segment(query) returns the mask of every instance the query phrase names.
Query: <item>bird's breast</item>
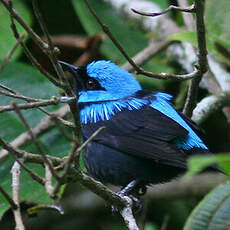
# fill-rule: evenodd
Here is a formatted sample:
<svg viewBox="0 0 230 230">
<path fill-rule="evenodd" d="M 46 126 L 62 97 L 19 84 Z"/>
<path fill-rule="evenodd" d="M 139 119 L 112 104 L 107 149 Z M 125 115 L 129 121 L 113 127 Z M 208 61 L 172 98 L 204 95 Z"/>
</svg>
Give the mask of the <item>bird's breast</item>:
<svg viewBox="0 0 230 230">
<path fill-rule="evenodd" d="M 99 121 L 103 121 L 108 120 L 117 113 L 122 112 L 122 110 L 126 109 L 131 110 L 136 110 L 140 109 L 144 106 L 149 103 L 149 101 L 145 99 L 135 98 L 129 98 L 131 99 L 121 100 L 116 100 L 108 101 L 93 103 L 81 103 L 80 110 L 80 119 L 82 124 L 93 123 L 95 123 Z"/>
</svg>

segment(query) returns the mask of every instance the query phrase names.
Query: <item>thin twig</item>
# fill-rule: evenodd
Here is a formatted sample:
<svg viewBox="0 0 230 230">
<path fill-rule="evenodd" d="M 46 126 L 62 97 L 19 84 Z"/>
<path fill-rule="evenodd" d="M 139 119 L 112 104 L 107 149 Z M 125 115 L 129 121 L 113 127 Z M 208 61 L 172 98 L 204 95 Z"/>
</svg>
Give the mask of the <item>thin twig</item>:
<svg viewBox="0 0 230 230">
<path fill-rule="evenodd" d="M 172 5 L 171 4 L 168 8 L 163 11 L 155 13 L 148 13 L 142 12 L 134 9 L 130 9 L 135 13 L 143 16 L 147 16 L 154 17 L 159 16 L 167 13 L 172 10 L 174 10 L 188 13 L 192 13 L 196 11 L 195 7 L 193 6 L 195 5 L 192 5 L 188 7 L 185 7 L 187 8 Z"/>
<path fill-rule="evenodd" d="M 13 200 L 17 207 L 16 209 L 13 209 L 13 212 L 16 226 L 15 227 L 16 230 L 25 230 L 25 227 L 23 222 L 21 213 L 20 208 L 20 181 L 21 165 L 18 163 L 20 162 L 15 161 L 11 170 L 12 176 L 12 192 Z"/>
<path fill-rule="evenodd" d="M 18 104 L 17 106 L 19 110 L 23 110 L 35 108 L 47 106 L 52 105 L 59 105 L 57 104 L 61 103 L 61 98 L 53 97 L 51 98 L 53 99 L 47 100 L 43 100 L 38 102 L 34 102 L 23 104 Z M 5 112 L 11 111 L 15 110 L 13 106 L 14 105 L 8 105 L 4 106 L 0 106 L 0 113 Z"/>
<path fill-rule="evenodd" d="M 197 103 L 197 99 L 199 84 L 201 80 L 201 75 L 200 75 L 195 78 L 191 80 L 189 85 L 186 99 L 183 110 L 183 114 L 188 115 L 186 116 L 190 117 L 192 116 L 192 112 L 195 107 Z"/>
<path fill-rule="evenodd" d="M 51 115 L 51 118 L 55 123 L 57 127 L 61 133 L 63 137 L 67 140 L 71 142 L 74 142 L 74 139 L 68 135 L 62 125 L 64 124 L 62 123 L 64 122 L 60 121 L 60 118 L 54 115 Z"/>
<path fill-rule="evenodd" d="M 35 14 L 38 21 L 42 30 L 45 35 L 48 42 L 48 51 L 50 51 L 46 54 L 48 55 L 53 66 L 58 76 L 60 81 L 63 82 L 65 78 L 65 75 L 62 69 L 57 60 L 57 58 L 55 52 L 55 48 L 52 42 L 47 28 L 41 13 L 40 13 L 38 4 L 37 0 L 32 0 L 32 3 Z M 71 90 L 71 87 L 69 87 L 69 90 Z M 67 82 L 69 82 L 68 79 Z"/>
<path fill-rule="evenodd" d="M 74 144 L 71 154 L 70 154 L 65 163 L 64 170 L 64 172 L 59 181 L 57 185 L 54 190 L 53 195 L 55 196 L 59 190 L 61 185 L 66 178 L 68 174 L 72 163 L 75 158 L 77 158 L 75 167 L 78 168 L 79 168 L 79 155 L 82 150 L 86 147 L 88 143 L 94 139 L 105 127 L 101 127 L 92 134 L 79 148 L 79 143 L 75 141 Z"/>
<path fill-rule="evenodd" d="M 13 94 L 17 94 L 16 91 L 15 91 L 12 89 L 11 89 L 8 87 L 0 83 L 0 88 L 2 88 L 8 91 Z"/>
<path fill-rule="evenodd" d="M 16 103 L 14 102 L 13 101 L 12 105 L 15 111 L 20 119 L 27 129 L 28 132 L 31 137 L 32 142 L 33 141 L 39 152 L 42 156 L 44 161 L 44 163 L 48 165 L 50 170 L 55 178 L 55 179 L 59 180 L 59 177 L 55 171 L 49 160 L 46 156 L 46 155 L 43 150 L 40 144 L 37 140 L 33 133 L 31 128 L 25 119 L 18 107 Z"/>
<path fill-rule="evenodd" d="M 6 87 L 7 86 L 1 85 L 9 91 L 9 90 L 14 93 L 9 93 L 0 90 L 0 94 L 10 97 L 19 99 L 24 100 L 28 102 L 41 102 L 45 100 L 40 99 L 32 98 L 22 95 L 18 92 Z M 68 127 L 73 128 L 75 128 L 74 124 L 71 122 L 65 120 L 58 116 L 57 116 L 56 112 L 51 113 L 47 111 L 43 108 L 39 107 L 38 109 L 42 111 L 44 113 L 51 117 L 55 122 L 59 122 L 63 124 Z M 67 98 L 65 97 L 61 97 L 60 99 L 62 103 L 67 103 L 72 100 L 74 99 L 70 97 Z"/>
<path fill-rule="evenodd" d="M 49 80 L 55 85 L 60 88 L 65 89 L 65 85 L 60 82 L 59 82 L 52 76 L 40 65 L 36 59 L 32 54 L 23 41 L 20 41 L 19 38 L 20 38 L 16 25 L 15 25 L 13 16 L 11 14 L 11 28 L 15 37 L 19 42 L 23 48 L 25 53 L 27 57 L 36 68 Z"/>
<path fill-rule="evenodd" d="M 15 159 L 22 158 L 23 158 L 25 162 L 28 162 L 40 164 L 44 164 L 44 161 L 42 156 L 38 154 L 35 154 L 27 152 L 23 150 L 20 150 L 14 147 L 10 144 L 5 141 L 0 137 L 0 145 L 10 153 L 12 154 L 12 155 Z M 47 154 L 47 158 L 51 161 L 54 166 L 57 166 L 61 164 L 62 163 L 62 159 L 60 158 L 48 155 Z M 24 169 L 29 172 L 25 167 Z"/>
<path fill-rule="evenodd" d="M 143 64 L 151 58 L 156 55 L 160 52 L 165 49 L 175 41 L 161 41 L 159 42 L 151 42 L 146 48 L 142 50 L 132 58 L 134 62 L 138 65 L 142 65 Z M 132 71 L 133 70 L 133 66 L 128 62 L 127 62 L 121 67 L 128 71 Z"/>
<path fill-rule="evenodd" d="M 137 73 L 138 74 L 142 74 L 149 77 L 154 78 L 165 80 L 169 79 L 182 80 L 187 80 L 196 77 L 200 75 L 200 71 L 197 69 L 196 69 L 191 73 L 182 75 L 172 74 L 165 73 L 157 74 L 147 71 L 136 65 L 136 64 L 129 56 L 125 51 L 118 41 L 115 38 L 111 32 L 108 26 L 107 26 L 101 22 L 101 21 L 90 5 L 88 1 L 89 0 L 84 0 L 93 16 L 94 16 L 98 23 L 114 44 L 128 61 L 133 67 Z"/>
<path fill-rule="evenodd" d="M 19 37 L 16 43 L 10 51 L 6 57 L 2 62 L 0 66 L 0 74 L 2 71 L 10 60 L 12 56 L 18 47 L 20 43 L 24 40 L 25 36 L 24 33 L 23 35 Z"/>
<path fill-rule="evenodd" d="M 41 184 L 44 185 L 45 183 L 44 179 L 42 178 L 37 174 L 32 171 L 22 162 L 18 159 L 24 159 L 24 161 L 27 161 L 29 157 L 29 153 L 28 155 L 27 152 L 23 151 L 20 151 L 16 149 L 12 146 L 6 142 L 1 138 L 0 139 L 0 144 L 3 148 L 8 150 L 8 151 L 13 157 L 21 166 L 25 171 L 27 171 L 32 178 Z M 37 164 L 39 160 L 35 154 L 30 154 L 31 159 L 37 159 L 36 162 Z"/>
<path fill-rule="evenodd" d="M 54 123 L 50 117 L 55 115 L 59 121 L 68 126 L 69 127 L 73 128 L 73 126 L 69 126 L 73 124 L 72 123 L 61 118 L 64 117 L 69 113 L 69 111 L 68 106 L 66 105 L 64 106 L 55 112 L 49 113 L 48 112 L 49 117 L 46 117 L 42 119 L 38 125 L 31 129 L 34 134 L 34 136 L 38 137 L 39 136 L 50 129 L 50 128 L 54 126 Z M 26 144 L 31 138 L 28 132 L 24 132 L 16 138 L 9 144 L 15 148 L 17 148 L 21 146 Z M 8 151 L 5 149 L 4 149 L 0 151 L 0 162 L 4 161 L 7 157 L 8 155 Z M 40 157 L 38 163 L 43 163 L 40 155 L 37 155 L 33 154 L 37 157 Z M 28 159 L 33 160 L 37 158 L 31 157 L 30 159 L 28 152 L 27 157 Z M 54 165 L 56 164 L 55 161 L 51 160 Z M 20 157 L 20 154 L 18 154 L 18 157 Z M 50 159 L 51 155 L 49 158 Z"/>
<path fill-rule="evenodd" d="M 14 201 L 6 191 L 0 186 L 0 193 L 2 193 L 2 194 L 6 199 L 10 205 L 11 205 L 12 209 L 17 209 L 18 207 L 15 203 Z"/>
<path fill-rule="evenodd" d="M 29 33 L 31 37 L 35 42 L 37 44 L 38 44 L 41 49 L 46 52 L 48 45 L 43 41 L 41 39 L 32 29 L 32 28 L 28 26 L 25 22 L 19 15 L 12 7 L 12 3 L 11 5 L 10 1 L 8 2 L 5 0 L 0 0 L 5 8 L 9 11 L 13 18 L 15 18 L 20 25 Z"/>
<path fill-rule="evenodd" d="M 16 94 L 14 93 L 10 93 L 3 91 L 0 90 L 0 94 L 5 96 L 19 99 L 24 100 L 30 102 L 38 102 L 43 100 L 27 97 L 17 93 Z"/>
</svg>

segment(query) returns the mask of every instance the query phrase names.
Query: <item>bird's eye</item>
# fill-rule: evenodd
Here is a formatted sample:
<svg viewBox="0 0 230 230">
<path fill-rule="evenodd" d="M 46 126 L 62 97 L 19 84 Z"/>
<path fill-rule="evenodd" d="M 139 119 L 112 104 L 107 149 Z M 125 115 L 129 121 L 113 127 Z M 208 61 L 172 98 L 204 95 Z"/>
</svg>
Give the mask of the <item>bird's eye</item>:
<svg viewBox="0 0 230 230">
<path fill-rule="evenodd" d="M 93 89 L 97 86 L 97 82 L 93 79 L 89 79 L 87 83 L 87 89 Z"/>
</svg>

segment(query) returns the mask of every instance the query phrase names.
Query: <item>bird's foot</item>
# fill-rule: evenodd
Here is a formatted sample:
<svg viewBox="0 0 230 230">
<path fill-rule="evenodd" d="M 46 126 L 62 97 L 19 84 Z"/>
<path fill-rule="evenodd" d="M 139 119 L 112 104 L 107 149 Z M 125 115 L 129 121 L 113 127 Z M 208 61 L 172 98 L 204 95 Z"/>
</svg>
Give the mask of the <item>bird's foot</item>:
<svg viewBox="0 0 230 230">
<path fill-rule="evenodd" d="M 116 194 L 123 198 L 128 197 L 132 200 L 132 209 L 135 214 L 139 213 L 141 212 L 143 207 L 142 202 L 141 200 L 132 194 L 124 194 L 123 190 L 122 190 Z M 112 207 L 112 213 L 114 214 L 119 212 L 120 211 L 117 207 L 113 206 Z"/>
<path fill-rule="evenodd" d="M 133 202 L 132 208 L 134 213 L 138 213 L 141 212 L 143 206 L 141 200 L 140 201 L 139 197 L 145 194 L 147 189 L 145 184 L 139 182 L 141 181 L 137 180 L 133 180 L 120 191 L 117 194 L 122 197 L 128 196 Z M 117 213 L 119 211 L 116 207 L 112 206 L 112 211 L 113 213 Z"/>
</svg>

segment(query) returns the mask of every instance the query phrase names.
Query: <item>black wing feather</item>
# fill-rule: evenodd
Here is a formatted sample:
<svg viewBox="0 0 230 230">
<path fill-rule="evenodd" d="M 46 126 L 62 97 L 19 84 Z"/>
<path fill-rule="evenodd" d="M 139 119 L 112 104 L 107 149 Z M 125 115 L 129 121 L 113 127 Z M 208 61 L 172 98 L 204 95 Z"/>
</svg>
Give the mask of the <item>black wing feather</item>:
<svg viewBox="0 0 230 230">
<path fill-rule="evenodd" d="M 147 159 L 153 160 L 157 162 L 177 167 L 186 168 L 186 163 L 187 155 L 175 145 L 172 141 L 176 138 L 187 135 L 189 132 L 173 120 L 150 106 L 145 106 L 140 110 L 124 110 L 115 114 L 110 120 L 101 121 L 94 123 L 83 125 L 83 134 L 84 138 L 87 138 L 101 126 L 107 127 L 94 139 L 94 141 L 118 150 L 124 153 Z"/>
</svg>

